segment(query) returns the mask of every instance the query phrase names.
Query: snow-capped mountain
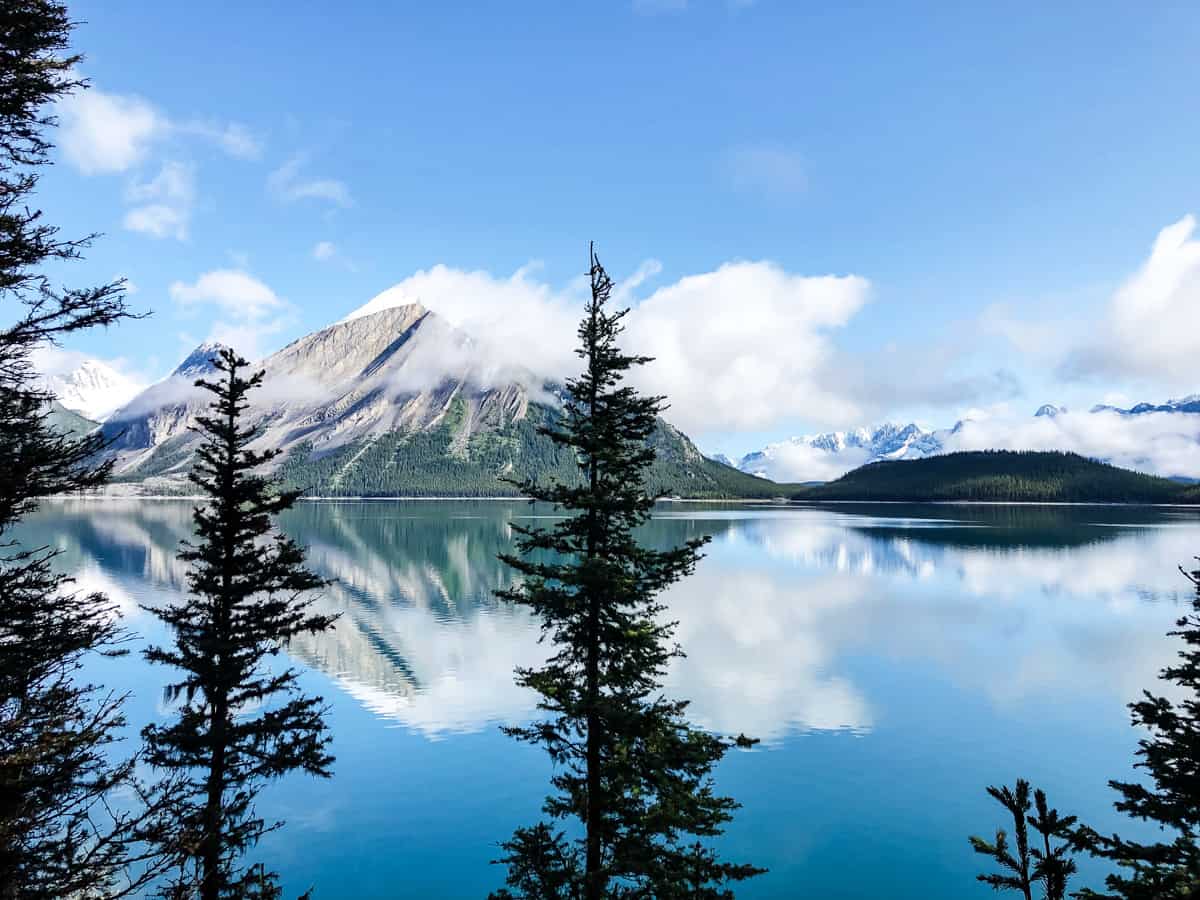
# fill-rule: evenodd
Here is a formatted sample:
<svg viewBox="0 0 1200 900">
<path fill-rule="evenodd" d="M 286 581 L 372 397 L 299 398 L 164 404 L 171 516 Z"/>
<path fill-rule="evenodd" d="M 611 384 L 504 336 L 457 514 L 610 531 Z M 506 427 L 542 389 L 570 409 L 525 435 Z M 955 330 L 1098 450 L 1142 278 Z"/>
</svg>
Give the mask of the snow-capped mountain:
<svg viewBox="0 0 1200 900">
<path fill-rule="evenodd" d="M 1125 415 L 1135 416 L 1150 413 L 1200 413 L 1200 394 L 1193 394 L 1183 397 L 1169 400 L 1164 403 L 1156 404 L 1142 402 L 1128 408 L 1122 408 L 1109 405 L 1101 404 L 1092 407 L 1090 411 L 1094 413 L 1107 411 Z"/>
<path fill-rule="evenodd" d="M 220 342 L 206 341 L 194 349 L 176 368 L 169 377 L 198 378 L 203 377 L 214 371 L 213 360 L 226 346 Z"/>
<path fill-rule="evenodd" d="M 1085 412 L 1070 412 L 1067 407 L 1049 403 L 1041 405 L 1029 419 L 960 420 L 951 428 L 931 431 L 914 424 L 904 426 L 888 423 L 876 428 L 805 435 L 778 442 L 744 456 L 734 464 L 744 472 L 782 482 L 830 481 L 861 465 L 887 459 L 915 459 L 946 452 L 993 449 L 1071 451 L 1128 468 L 1169 477 L 1200 477 L 1200 393 L 1158 403 L 1139 403 L 1128 408 L 1100 404 Z"/>
<path fill-rule="evenodd" d="M 106 363 L 93 359 L 85 359 L 74 368 L 64 372 L 45 375 L 43 379 L 46 389 L 53 393 L 63 407 L 93 421 L 101 421 L 140 392 L 144 385 L 118 371 Z"/>
<path fill-rule="evenodd" d="M 737 467 L 745 472 L 777 481 L 813 481 L 830 480 L 857 466 L 884 459 L 916 459 L 942 452 L 944 432 L 927 431 L 914 423 L 904 425 L 886 423 L 873 429 L 861 428 L 849 431 L 838 431 L 804 435 L 771 444 L 760 450 L 748 454 L 738 461 Z"/>
</svg>

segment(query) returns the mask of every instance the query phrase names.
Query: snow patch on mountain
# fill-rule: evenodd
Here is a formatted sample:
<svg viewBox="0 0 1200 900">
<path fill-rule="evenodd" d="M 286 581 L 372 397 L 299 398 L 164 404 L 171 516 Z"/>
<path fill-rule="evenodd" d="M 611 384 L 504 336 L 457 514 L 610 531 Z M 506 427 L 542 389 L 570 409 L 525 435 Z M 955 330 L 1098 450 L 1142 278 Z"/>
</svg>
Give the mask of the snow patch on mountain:
<svg viewBox="0 0 1200 900">
<path fill-rule="evenodd" d="M 964 418 L 948 429 L 930 431 L 914 424 L 900 426 L 889 423 L 878 428 L 807 435 L 776 443 L 742 457 L 736 465 L 743 471 L 780 482 L 830 481 L 861 465 L 886 459 L 915 459 L 942 453 L 988 449 L 1069 451 L 1134 470 L 1167 477 L 1200 478 L 1200 393 L 1159 403 L 1140 403 L 1127 408 L 1099 404 L 1087 412 L 1070 412 L 1066 407 L 1045 403 L 1029 418 Z"/>
<path fill-rule="evenodd" d="M 119 371 L 112 366 L 97 359 L 84 357 L 68 368 L 43 370 L 42 383 L 45 389 L 52 393 L 63 407 L 93 421 L 102 421 L 115 410 L 123 405 L 139 393 L 145 385 Z"/>
<path fill-rule="evenodd" d="M 742 457 L 736 466 L 743 471 L 779 482 L 825 481 L 834 479 L 858 466 L 885 459 L 916 459 L 942 452 L 945 432 L 929 431 L 914 423 L 904 425 L 886 423 L 873 429 L 862 428 L 798 436 L 776 443 Z"/>
<path fill-rule="evenodd" d="M 228 349 L 224 344 L 214 341 L 206 341 L 194 349 L 176 368 L 170 377 L 197 378 L 205 377 L 215 370 L 214 360 L 223 350 Z"/>
</svg>

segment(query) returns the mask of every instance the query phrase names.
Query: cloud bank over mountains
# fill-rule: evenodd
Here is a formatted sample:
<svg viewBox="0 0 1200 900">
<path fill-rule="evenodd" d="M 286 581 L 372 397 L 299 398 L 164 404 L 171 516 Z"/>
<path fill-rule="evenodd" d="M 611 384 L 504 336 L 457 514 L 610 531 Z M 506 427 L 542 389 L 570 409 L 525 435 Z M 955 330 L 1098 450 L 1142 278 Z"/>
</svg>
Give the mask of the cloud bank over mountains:
<svg viewBox="0 0 1200 900">
<path fill-rule="evenodd" d="M 1085 411 L 1069 411 L 1046 405 L 1033 415 L 1016 416 L 1006 409 L 1003 416 L 973 409 L 973 417 L 960 420 L 951 427 L 931 431 L 911 423 L 903 427 L 889 422 L 876 428 L 802 435 L 770 444 L 741 458 L 735 464 L 741 470 L 780 482 L 831 481 L 862 465 L 882 460 L 917 459 L 950 452 L 999 449 L 1069 451 L 1126 468 L 1166 477 L 1200 478 L 1200 413 L 1190 408 L 1195 404 L 1185 401 L 1144 413 L 1106 407 Z"/>
<path fill-rule="evenodd" d="M 663 263 L 649 258 L 619 278 L 613 300 L 630 308 L 624 346 L 655 361 L 632 375 L 639 389 L 669 398 L 668 419 L 704 444 L 712 436 L 766 433 L 790 427 L 854 429 L 919 416 L 959 427 L 943 440 L 944 449 L 1062 449 L 1156 474 L 1200 476 L 1200 416 L 1176 413 L 1130 416 L 1081 410 L 1118 392 L 1131 401 L 1155 401 L 1200 390 L 1200 247 L 1194 215 L 1187 215 L 1161 229 L 1141 264 L 1108 295 L 1093 304 L 1096 314 L 1069 322 L 990 307 L 972 318 L 946 324 L 945 332 L 894 340 L 874 348 L 855 340 L 877 289 L 862 273 L 812 274 L 792 271 L 770 260 L 733 260 L 701 272 L 663 279 Z M 507 275 L 440 264 L 412 273 L 345 317 L 351 319 L 391 307 L 420 302 L 470 338 L 431 348 L 406 374 L 405 389 L 422 390 L 451 370 L 472 370 L 473 377 L 502 379 L 520 370 L 560 381 L 577 372 L 576 327 L 587 289 L 585 276 L 555 284 L 534 261 Z M 195 167 L 163 155 L 181 136 L 210 142 L 228 155 L 252 159 L 262 146 L 238 124 L 173 118 L 138 97 L 106 94 L 93 89 L 63 108 L 65 158 L 86 174 L 130 172 L 126 226 L 156 237 L 187 238 L 196 197 Z M 216 267 L 170 283 L 166 291 L 189 332 L 233 346 L 248 357 L 261 358 L 278 346 L 299 320 L 300 308 L 241 263 L 235 268 Z M 801 441 L 779 451 L 772 477 L 783 480 L 829 480 L 872 457 L 860 446 L 832 453 Z M 267 178 L 281 198 L 346 206 L 350 198 L 339 181 L 305 175 L 305 156 L 296 155 Z M 1092 398 L 1071 414 L 1033 418 L 1030 411 L 1055 396 L 1032 396 L 1028 385 L 1040 371 L 1040 386 L 1057 385 L 1073 399 Z M 311 263 L 355 269 L 340 243 L 322 239 L 305 252 Z"/>
<path fill-rule="evenodd" d="M 963 326 L 968 337 L 1000 340 L 1002 364 L 972 364 L 973 343 L 958 336 L 923 335 L 921 346 L 889 344 L 876 352 L 850 351 L 841 344 L 871 300 L 874 285 L 862 274 L 815 275 L 791 272 L 771 261 L 734 261 L 648 289 L 647 283 L 662 272 L 661 264 L 651 259 L 618 284 L 618 300 L 632 308 L 626 323 L 628 349 L 655 357 L 654 363 L 636 374 L 639 387 L 669 397 L 672 419 L 685 429 L 700 433 L 768 429 L 790 421 L 845 428 L 877 422 L 910 408 L 939 409 L 958 419 L 972 409 L 987 409 L 988 424 L 975 422 L 975 435 L 1040 446 L 1057 439 L 1084 453 L 1100 448 L 1126 459 L 1156 423 L 1143 419 L 1132 436 L 1122 420 L 1072 418 L 1030 425 L 1026 410 L 1045 399 L 1028 395 L 1020 370 L 1039 366 L 1063 385 L 1096 386 L 1097 401 L 1117 387 L 1139 391 L 1147 400 L 1200 389 L 1194 360 L 1200 357 L 1200 244 L 1194 236 L 1196 221 L 1190 214 L 1161 230 L 1142 265 L 1103 302 L 1094 320 L 1066 328 L 1056 321 L 1003 317 L 993 308 Z M 582 277 L 560 288 L 541 278 L 537 264 L 526 265 L 508 277 L 438 265 L 412 274 L 350 315 L 418 301 L 444 316 L 504 359 L 559 378 L 575 371 L 574 334 L 586 286 Z M 1156 446 L 1172 448 L 1160 461 L 1187 456 L 1176 442 L 1177 422 L 1155 432 Z"/>
<path fill-rule="evenodd" d="M 632 291 L 661 267 L 650 260 L 617 286 L 617 300 L 632 305 L 626 324 L 626 349 L 654 357 L 654 363 L 634 374 L 640 388 L 670 398 L 670 420 L 686 431 L 764 427 L 780 419 L 837 417 L 857 412 L 855 401 L 833 390 L 827 370 L 834 360 L 833 332 L 844 327 L 867 301 L 870 283 L 856 275 L 811 277 L 790 273 L 771 262 L 732 262 L 702 274 L 686 276 L 637 300 Z M 536 277 L 536 267 L 525 266 L 506 278 L 439 265 L 404 279 L 346 317 L 350 319 L 416 301 L 433 310 L 479 342 L 482 350 L 504 365 L 524 367 L 557 379 L 567 377 L 579 368 L 574 352 L 580 307 L 587 286 L 578 280 L 559 290 Z"/>
</svg>

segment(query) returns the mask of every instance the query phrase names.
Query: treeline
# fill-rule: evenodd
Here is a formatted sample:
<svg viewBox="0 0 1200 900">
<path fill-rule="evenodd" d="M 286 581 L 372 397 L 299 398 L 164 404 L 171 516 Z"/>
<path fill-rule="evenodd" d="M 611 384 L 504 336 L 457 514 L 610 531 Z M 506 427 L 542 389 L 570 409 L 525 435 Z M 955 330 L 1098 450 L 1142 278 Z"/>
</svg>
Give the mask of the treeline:
<svg viewBox="0 0 1200 900">
<path fill-rule="evenodd" d="M 918 460 L 882 461 L 863 466 L 828 484 L 795 493 L 797 499 L 904 501 L 1078 502 L 1151 503 L 1195 502 L 1196 489 L 1167 479 L 1142 474 L 1066 452 L 994 450 L 951 453 Z"/>
<path fill-rule="evenodd" d="M 284 483 L 310 496 L 517 497 L 523 482 L 581 484 L 583 476 L 574 453 L 548 436 L 559 424 L 561 414 L 548 407 L 532 403 L 525 418 L 471 434 L 466 441 L 459 441 L 464 401 L 458 399 L 438 426 L 425 431 L 390 432 L 376 437 L 358 440 L 329 452 L 315 454 L 311 443 L 305 442 L 292 449 L 280 465 L 279 474 Z M 704 458 L 685 437 L 658 418 L 646 442 L 655 452 L 645 474 L 645 488 L 655 496 L 680 496 L 692 499 L 764 498 L 780 494 L 781 487 Z M 175 461 L 164 448 L 164 459 Z"/>
</svg>

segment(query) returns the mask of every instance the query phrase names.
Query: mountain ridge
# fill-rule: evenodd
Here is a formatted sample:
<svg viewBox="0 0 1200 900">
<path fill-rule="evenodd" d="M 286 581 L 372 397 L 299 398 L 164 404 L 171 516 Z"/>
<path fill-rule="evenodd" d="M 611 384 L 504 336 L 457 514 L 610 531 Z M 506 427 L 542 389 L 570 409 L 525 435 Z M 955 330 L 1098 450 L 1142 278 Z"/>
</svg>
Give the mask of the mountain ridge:
<svg viewBox="0 0 1200 900">
<path fill-rule="evenodd" d="M 275 466 L 288 484 L 321 496 L 504 496 L 519 493 L 507 479 L 548 476 L 568 480 L 579 472 L 573 457 L 539 430 L 554 423 L 561 387 L 530 372 L 490 362 L 472 339 L 420 304 L 412 303 L 342 320 L 297 339 L 262 361 L 264 385 L 250 397 L 249 424 L 257 430 L 254 449 L 277 448 L 283 452 Z M 201 345 L 169 376 L 117 411 L 102 426 L 116 478 L 162 494 L 186 490 L 186 475 L 199 439 L 189 428 L 208 403 L 207 393 L 191 384 L 192 377 L 219 348 Z M 661 419 L 652 440 L 660 454 L 650 482 L 654 491 L 692 497 L 773 496 L 779 488 L 704 457 L 686 435 Z"/>
<path fill-rule="evenodd" d="M 984 422 L 963 418 L 949 428 L 930 430 L 913 423 L 902 425 L 888 421 L 876 427 L 808 434 L 773 443 L 730 462 L 742 471 L 781 482 L 831 481 L 861 466 L 889 459 L 922 459 L 951 452 L 983 450 L 978 435 L 969 435 Z M 1200 420 L 1186 418 L 1200 413 L 1200 393 L 1156 404 L 1143 402 L 1127 408 L 1098 404 L 1083 412 L 1071 412 L 1067 407 L 1049 403 L 1043 404 L 1033 413 L 1032 421 L 1041 420 L 1045 427 L 1035 435 L 1030 447 L 1007 447 L 1016 450 L 1043 447 L 1055 438 L 1049 423 L 1065 428 L 1057 434 L 1063 443 L 1054 449 L 1071 451 L 1070 436 L 1080 430 L 1072 424 L 1091 415 L 1107 414 L 1132 423 L 1152 413 L 1180 417 L 1178 429 L 1168 428 L 1165 435 L 1172 440 L 1200 442 Z M 1165 477 L 1195 478 L 1200 472 L 1180 472 L 1164 467 L 1153 467 L 1151 459 L 1132 459 L 1123 457 L 1120 465 L 1154 472 Z M 1103 452 L 1089 454 L 1108 462 L 1115 461 Z"/>
</svg>

